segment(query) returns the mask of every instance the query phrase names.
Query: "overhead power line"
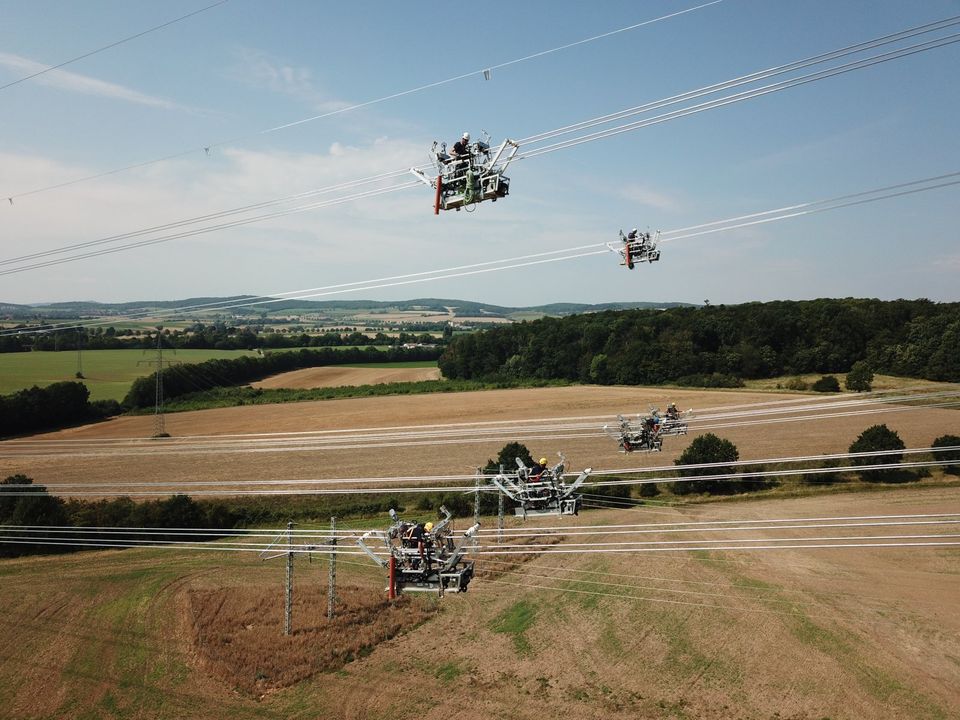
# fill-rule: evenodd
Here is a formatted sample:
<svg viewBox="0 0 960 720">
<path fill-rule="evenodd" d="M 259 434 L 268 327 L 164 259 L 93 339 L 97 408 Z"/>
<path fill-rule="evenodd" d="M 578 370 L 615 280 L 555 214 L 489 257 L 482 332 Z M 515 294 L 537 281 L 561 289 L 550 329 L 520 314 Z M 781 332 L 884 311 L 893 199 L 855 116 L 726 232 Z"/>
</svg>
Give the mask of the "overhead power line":
<svg viewBox="0 0 960 720">
<path fill-rule="evenodd" d="M 43 69 L 0 86 L 0 91 L 84 59 L 170 26 L 224 4 L 230 0 L 219 0 L 210 5 L 124 38 Z"/>
<path fill-rule="evenodd" d="M 12 200 L 114 175 L 198 153 L 207 154 L 211 149 L 269 134 L 329 117 L 349 112 L 452 83 L 474 76 L 483 76 L 485 72 L 500 69 L 609 37 L 700 10 L 719 3 L 724 0 L 714 0 L 706 3 L 622 27 L 617 29 L 521 57 L 487 66 L 441 80 L 435 81 L 370 100 L 267 128 L 251 133 L 158 157 L 67 181 L 7 196 Z M 108 48 L 101 49 L 66 62 L 72 62 Z M 192 15 L 228 1 L 222 1 L 191 14 Z M 41 72 L 47 72 L 68 63 L 63 63 Z M 124 42 L 145 33 L 120 41 Z M 15 82 L 21 82 L 30 78 L 23 78 Z M 146 31 L 150 32 L 166 25 Z M 170 22 L 175 22 L 188 16 Z"/>
<path fill-rule="evenodd" d="M 164 318 L 200 310 L 230 310 L 341 294 L 349 292 L 362 292 L 417 283 L 429 282 L 540 264 L 570 260 L 595 255 L 607 254 L 610 250 L 603 242 L 522 256 L 371 280 L 342 283 L 299 291 L 284 291 L 237 302 L 221 301 L 180 307 L 157 312 L 153 311 L 118 315 L 105 319 L 46 325 L 35 328 L 8 328 L 0 331 L 0 336 L 48 333 L 79 328 L 106 326 L 119 321 L 143 317 Z M 768 216 L 757 222 L 770 222 L 867 203 L 959 185 L 960 180 L 946 180 L 931 185 L 931 181 L 960 176 L 960 171 L 867 191 L 786 207 L 791 208 L 811 206 L 808 210 L 784 212 L 773 210 L 754 214 Z M 676 240 L 743 227 L 743 223 L 718 227 L 728 221 L 720 220 L 705 224 L 719 226 L 687 235 L 668 236 L 665 240 Z M 201 228 L 175 237 L 184 237 L 209 231 Z M 842 203 L 837 200 L 853 197 L 861 198 Z M 173 237 L 166 237 L 144 243 L 162 242 Z M 0 271 L 0 276 L 20 270 Z M 892 191 L 892 189 L 913 186 L 907 190 Z M 542 258 L 538 260 L 519 262 L 531 258 Z M 678 231 L 666 230 L 664 234 Z"/>
<path fill-rule="evenodd" d="M 714 100 L 695 106 L 562 141 L 518 155 L 516 160 L 527 159 L 653 125 L 829 77 L 960 41 L 960 32 L 943 38 L 912 46 L 808 75 Z M 0 275 L 7 275 L 146 246 L 321 208 L 382 194 L 415 187 L 417 182 L 398 184 L 279 211 L 138 241 L 124 245 L 75 254 L 64 258 L 40 261 L 0 271 Z M 798 213 L 804 214 L 853 205 L 960 184 L 956 181 L 949 181 L 935 186 L 910 190 L 879 197 Z M 85 247 L 150 233 L 154 229 L 146 229 L 80 244 Z M 426 281 L 418 280 L 363 288 L 369 290 Z M 157 227 L 169 227 L 191 224 L 196 221 L 192 219 Z M 71 246 L 33 255 L 60 254 Z M 254 207 L 284 202 L 285 198 L 247 207 Z M 236 211 L 221 211 L 208 217 L 225 216 Z M 369 183 L 369 179 L 360 179 L 347 184 Z M 398 175 L 398 170 L 381 176 Z M 771 222 L 774 218 L 768 218 L 762 222 Z M 322 189 L 305 194 L 326 191 Z M 309 294 L 299 297 L 316 297 Z M 787 213 L 784 218 L 795 216 Z M 461 277 L 457 274 L 448 277 Z"/>
<path fill-rule="evenodd" d="M 573 131 L 608 123 L 692 99 L 808 67 L 959 24 L 960 16 L 924 25 L 787 64 L 770 68 L 709 86 L 556 129 L 521 139 L 520 144 L 526 147 Z M 270 200 L 98 239 L 12 258 L 0 260 L 0 265 L 16 263 L 110 243 L 272 206 L 373 182 L 407 175 L 408 167 L 392 171 Z M 776 91 L 781 83 L 714 100 L 689 109 L 677 111 L 645 120 L 644 125 L 655 124 L 712 108 L 721 104 L 748 99 L 761 91 L 765 93 Z M 38 268 L 59 263 L 55 261 L 32 264 L 9 272 Z M 211 227 L 203 232 L 233 227 L 232 223 Z M 78 258 L 94 257 L 105 253 L 93 252 L 74 256 Z M 269 219 L 278 215 L 268 213 L 250 221 Z M 302 210 L 310 210 L 327 205 L 322 204 L 302 206 Z M 921 46 L 911 46 L 894 52 L 900 53 L 916 49 Z M 536 156 L 526 150 L 517 159 Z M 163 240 L 190 236 L 175 234 Z M 301 208 L 292 208 L 286 212 L 300 212 Z M 129 249 L 140 244 L 132 244 L 119 249 Z M 804 78 L 796 78 L 785 82 L 794 83 Z M 584 138 L 575 138 L 566 142 L 578 142 Z M 876 56 L 860 62 L 872 61 L 881 56 Z M 344 200 L 355 200 L 359 197 L 350 196 Z M 835 68 L 827 72 L 835 73 L 840 70 Z M 408 186 L 398 186 L 394 189 L 403 189 Z M 155 244 L 148 240 L 142 244 Z"/>
<path fill-rule="evenodd" d="M 365 495 L 407 493 L 471 492 L 476 490 L 476 484 L 452 485 L 435 477 L 407 477 L 408 485 L 398 487 L 386 479 L 375 484 L 369 479 L 353 479 L 353 486 L 343 486 L 349 479 L 213 481 L 194 481 L 127 483 L 121 481 L 80 483 L 52 483 L 44 487 L 71 497 L 104 497 L 109 496 L 160 497 L 187 492 L 193 496 L 288 495 Z M 934 460 L 881 462 L 831 467 L 745 471 L 679 476 L 627 477 L 623 479 L 603 480 L 607 477 L 644 474 L 645 469 L 595 471 L 592 479 L 582 484 L 582 488 L 681 483 L 704 481 L 718 482 L 723 481 L 769 483 L 772 479 L 782 483 L 787 479 L 800 482 L 804 476 L 885 470 L 905 470 L 950 465 L 957 461 L 942 457 Z M 27 486 L 11 486 L 3 490 L 3 497 L 38 497 L 38 490 Z M 496 493 L 497 488 L 487 485 L 482 490 Z M 371 482 L 371 486 L 357 487 L 362 482 Z M 727 467 L 736 467 L 738 462 L 730 462 Z M 436 483 L 429 485 L 419 484 L 426 481 Z M 131 486 L 148 489 L 131 490 Z M 676 471 L 682 471 L 682 467 L 677 465 Z"/>
</svg>

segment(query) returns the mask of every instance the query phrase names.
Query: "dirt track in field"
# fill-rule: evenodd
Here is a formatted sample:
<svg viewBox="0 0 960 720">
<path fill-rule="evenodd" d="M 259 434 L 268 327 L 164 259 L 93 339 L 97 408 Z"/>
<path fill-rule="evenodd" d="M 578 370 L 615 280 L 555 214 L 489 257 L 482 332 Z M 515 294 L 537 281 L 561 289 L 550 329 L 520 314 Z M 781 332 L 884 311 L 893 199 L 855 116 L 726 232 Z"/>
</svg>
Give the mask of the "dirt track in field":
<svg viewBox="0 0 960 720">
<path fill-rule="evenodd" d="M 960 586 L 960 553 L 956 548 L 785 549 L 776 551 L 591 555 L 586 553 L 543 555 L 513 568 L 495 556 L 481 563 L 502 573 L 491 579 L 476 578 L 465 595 L 447 595 L 433 620 L 384 642 L 337 673 L 319 673 L 291 688 L 256 698 L 235 691 L 252 680 L 210 670 L 203 645 L 213 639 L 191 633 L 191 596 L 225 587 L 245 587 L 252 604 L 244 608 L 244 594 L 223 605 L 223 626 L 237 613 L 236 634 L 246 633 L 254 603 L 265 603 L 270 626 L 279 633 L 284 565 L 241 553 L 141 550 L 1 561 L 0 700 L 9 717 L 291 718 L 295 717 L 463 719 L 635 718 L 847 720 L 956 719 L 960 705 L 960 617 L 955 609 Z M 958 512 L 959 488 L 894 488 L 887 491 L 750 502 L 724 502 L 672 510 L 591 511 L 562 521 L 567 526 L 677 521 L 758 519 Z M 313 607 L 298 604 L 295 633 L 323 622 L 326 568 L 300 560 L 294 577 Z M 342 583 L 382 594 L 384 577 L 373 564 L 345 560 L 337 568 Z M 741 537 L 856 535 L 866 528 L 736 532 Z M 946 532 L 950 529 L 877 528 L 876 533 Z M 555 525 L 557 518 L 538 518 L 523 527 Z M 621 541 L 622 536 L 597 534 L 591 541 Z"/>
<path fill-rule="evenodd" d="M 596 424 L 593 436 L 564 438 L 562 432 L 526 430 L 453 443 L 433 436 L 391 447 L 376 447 L 376 438 L 334 449 L 270 451 L 252 443 L 226 453 L 147 454 L 142 445 L 127 455 L 64 457 L 48 456 L 0 457 L 0 474 L 26 473 L 40 483 L 67 482 L 165 481 L 171 479 L 233 481 L 236 487 L 252 487 L 259 480 L 368 477 L 471 473 L 473 468 L 496 456 L 506 441 L 523 441 L 534 454 L 554 458 L 557 450 L 566 452 L 569 470 L 590 466 L 599 469 L 661 466 L 672 462 L 699 432 L 692 422 L 690 435 L 664 438 L 663 453 L 622 455 L 616 452 L 616 442 L 601 434 L 602 423 L 614 420 L 616 413 L 629 413 L 673 401 L 701 412 L 799 397 L 794 395 L 739 391 L 665 391 L 651 388 L 580 386 L 568 387 L 350 399 L 280 405 L 247 406 L 168 415 L 167 431 L 176 437 L 243 435 L 253 433 L 304 433 L 313 431 L 381 428 L 520 420 L 529 428 L 542 418 L 592 418 Z M 945 433 L 960 434 L 960 410 L 925 408 L 903 411 L 903 406 L 880 406 L 874 414 L 709 429 L 737 444 L 742 460 L 846 451 L 857 435 L 870 425 L 884 423 L 899 433 L 907 447 L 924 447 Z M 103 423 L 37 436 L 41 439 L 96 440 L 102 438 L 144 438 L 152 433 L 153 417 L 121 417 Z"/>
<path fill-rule="evenodd" d="M 438 368 L 357 368 L 330 366 L 326 367 L 307 368 L 276 375 L 250 385 L 255 388 L 272 389 L 280 388 L 303 389 L 349 386 L 370 385 L 399 382 L 414 382 L 426 380 L 438 380 L 441 376 Z"/>
</svg>

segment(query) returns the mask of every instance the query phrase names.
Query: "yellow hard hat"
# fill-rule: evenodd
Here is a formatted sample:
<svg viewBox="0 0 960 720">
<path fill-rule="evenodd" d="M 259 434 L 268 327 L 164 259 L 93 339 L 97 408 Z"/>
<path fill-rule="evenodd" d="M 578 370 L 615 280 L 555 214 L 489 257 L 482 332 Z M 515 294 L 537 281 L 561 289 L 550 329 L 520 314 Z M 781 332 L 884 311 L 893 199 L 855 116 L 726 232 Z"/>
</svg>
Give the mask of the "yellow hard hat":
<svg viewBox="0 0 960 720">
<path fill-rule="evenodd" d="M 431 522 L 427 522 L 424 526 L 425 530 L 429 532 L 433 529 L 433 523 Z"/>
<path fill-rule="evenodd" d="M 547 464 L 548 460 L 546 457 L 542 457 L 539 461 L 540 464 Z"/>
</svg>

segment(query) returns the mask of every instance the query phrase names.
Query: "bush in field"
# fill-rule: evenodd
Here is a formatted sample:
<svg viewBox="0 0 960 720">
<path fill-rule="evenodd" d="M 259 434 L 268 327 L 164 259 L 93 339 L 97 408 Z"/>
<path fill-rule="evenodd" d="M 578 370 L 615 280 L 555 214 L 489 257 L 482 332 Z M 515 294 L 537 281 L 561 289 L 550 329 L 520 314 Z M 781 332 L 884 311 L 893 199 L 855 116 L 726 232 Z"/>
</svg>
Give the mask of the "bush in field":
<svg viewBox="0 0 960 720">
<path fill-rule="evenodd" d="M 843 480 L 841 472 L 815 472 L 799 476 L 804 483 L 813 485 L 834 484 Z M 825 470 L 841 467 L 841 462 L 836 459 L 830 459 L 822 462 L 819 467 Z"/>
<path fill-rule="evenodd" d="M 695 374 L 682 376 L 675 381 L 676 385 L 684 387 L 725 388 L 735 388 L 744 387 L 744 383 L 742 379 L 734 375 L 716 372 L 709 374 Z"/>
<path fill-rule="evenodd" d="M 638 495 L 643 498 L 656 497 L 660 492 L 656 483 L 644 483 L 639 486 Z"/>
<path fill-rule="evenodd" d="M 529 450 L 524 444 L 517 442 L 512 442 L 505 445 L 498 454 L 496 460 L 488 460 L 484 470 L 485 474 L 497 474 L 502 465 L 504 472 L 509 473 L 515 472 L 517 468 L 516 462 L 516 458 L 522 460 L 526 466 L 530 467 L 534 464 L 534 460 Z"/>
<path fill-rule="evenodd" d="M 678 466 L 693 464 L 736 462 L 739 458 L 739 453 L 735 445 L 730 441 L 709 433 L 696 437 L 675 461 Z M 691 493 L 729 494 L 744 491 L 739 482 L 732 480 L 722 480 L 700 479 L 698 480 L 675 482 L 672 487 L 674 494 L 681 495 Z M 720 475 L 736 472 L 733 464 L 704 468 L 681 468 L 677 471 L 681 477 Z"/>
<path fill-rule="evenodd" d="M 846 375 L 845 384 L 848 390 L 859 392 L 869 392 L 872 388 L 872 383 L 874 376 L 872 371 L 866 362 L 862 361 L 854 363 L 849 373 Z"/>
<path fill-rule="evenodd" d="M 801 377 L 794 377 L 786 381 L 783 386 L 785 389 L 795 391 L 805 391 L 809 389 L 809 385 Z"/>
<path fill-rule="evenodd" d="M 812 384 L 812 389 L 817 392 L 840 392 L 841 388 L 839 382 L 835 376 L 823 376 Z"/>
<path fill-rule="evenodd" d="M 849 448 L 850 453 L 862 453 L 874 451 L 893 451 L 905 449 L 905 445 L 897 433 L 889 429 L 885 424 L 871 426 L 863 431 Z M 869 482 L 883 482 L 890 483 L 903 482 L 915 479 L 916 476 L 904 470 L 893 468 L 887 469 L 864 470 L 860 473 L 863 480 Z M 903 456 L 899 452 L 883 455 L 867 455 L 851 459 L 855 466 L 866 466 L 882 464 L 902 463 Z"/>
<path fill-rule="evenodd" d="M 943 461 L 953 461 L 951 464 L 943 466 L 944 473 L 960 476 L 960 459 L 960 450 L 954 450 L 937 453 L 934 458 Z M 932 448 L 938 448 L 960 446 L 960 436 L 948 434 L 938 437 L 932 444 Z"/>
</svg>

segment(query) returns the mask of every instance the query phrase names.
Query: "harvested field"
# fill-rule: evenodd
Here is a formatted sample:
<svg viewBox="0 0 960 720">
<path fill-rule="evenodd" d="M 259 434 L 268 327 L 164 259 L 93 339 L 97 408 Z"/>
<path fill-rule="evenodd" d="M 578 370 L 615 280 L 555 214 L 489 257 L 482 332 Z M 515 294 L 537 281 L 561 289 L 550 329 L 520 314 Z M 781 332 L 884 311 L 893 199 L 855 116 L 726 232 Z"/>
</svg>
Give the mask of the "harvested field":
<svg viewBox="0 0 960 720">
<path fill-rule="evenodd" d="M 279 388 L 302 389 L 383 384 L 398 382 L 414 382 L 426 380 L 439 380 L 441 376 L 438 368 L 361 368 L 337 366 L 327 366 L 302 369 L 276 375 L 251 384 L 253 388 L 274 389 Z"/>
<path fill-rule="evenodd" d="M 337 591 L 336 615 L 332 621 L 326 621 L 327 592 L 316 585 L 308 585 L 295 591 L 292 613 L 294 620 L 291 636 L 283 636 L 283 598 L 277 587 L 227 587 L 190 591 L 188 600 L 193 642 L 202 665 L 210 675 L 241 691 L 254 696 L 262 696 L 265 692 L 293 685 L 320 672 L 331 672 L 372 651 L 377 645 L 426 620 L 434 612 L 425 601 L 403 597 L 390 604 L 382 594 L 372 594 L 368 588 L 340 587 Z"/>
<path fill-rule="evenodd" d="M 266 623 L 264 661 L 282 642 L 279 611 L 283 584 L 283 563 L 263 563 L 247 553 L 140 550 L 0 561 L 0 600 L 6 612 L 0 627 L 0 704 L 6 717 L 278 718 L 448 718 L 452 712 L 464 719 L 565 717 L 597 719 L 660 718 L 930 719 L 958 717 L 960 693 L 960 617 L 955 610 L 960 587 L 960 555 L 955 548 L 905 547 L 591 555 L 585 553 L 542 555 L 520 565 L 487 557 L 478 564 L 496 571 L 475 578 L 467 594 L 446 596 L 430 619 L 356 656 L 338 671 L 321 673 L 265 694 L 233 691 L 232 681 L 216 676 L 194 635 L 191 605 L 224 602 L 218 615 L 224 628 Z M 758 519 L 946 512 L 960 507 L 959 488 L 894 488 L 879 494 L 850 494 L 750 502 L 725 502 L 678 509 L 589 511 L 563 521 L 571 526 L 674 521 Z M 382 594 L 383 571 L 360 560 L 337 565 L 342 585 L 365 589 L 376 602 Z M 326 569 L 297 560 L 295 594 L 323 598 Z M 232 602 L 223 589 L 266 605 L 262 615 L 249 615 L 250 602 Z M 295 609 L 294 628 L 320 626 L 317 616 L 302 618 Z M 533 527 L 555 524 L 555 517 L 527 521 Z M 598 534 L 599 542 L 618 536 Z"/>
<path fill-rule="evenodd" d="M 269 434 L 228 452 L 204 451 L 174 454 L 148 454 L 153 448 L 142 445 L 123 454 L 66 456 L 0 456 L 0 476 L 23 472 L 41 483 L 65 482 L 80 483 L 127 481 L 156 482 L 173 479 L 228 481 L 236 488 L 254 489 L 258 480 L 368 477 L 466 473 L 495 455 L 507 441 L 522 441 L 536 454 L 554 458 L 557 451 L 565 451 L 571 471 L 588 466 L 598 469 L 660 466 L 671 463 L 700 431 L 691 423 L 691 435 L 665 438 L 662 453 L 618 455 L 615 442 L 601 433 L 602 424 L 614 420 L 616 413 L 631 413 L 670 401 L 699 410 L 778 401 L 805 396 L 747 391 L 701 391 L 628 387 L 573 386 L 567 387 L 349 399 L 281 405 L 236 407 L 174 414 L 167 417 L 167 431 L 177 438 L 205 436 L 241 439 L 252 433 L 298 433 L 365 428 L 374 430 L 370 438 L 331 448 L 268 447 Z M 780 422 L 774 416 L 758 424 L 707 429 L 735 442 L 743 459 L 844 452 L 857 435 L 872 424 L 885 423 L 899 434 L 908 447 L 923 447 L 945 433 L 960 434 L 960 411 L 942 408 L 915 408 L 887 405 L 868 415 L 834 415 L 820 419 Z M 512 420 L 523 421 L 528 430 L 450 440 L 435 437 L 401 442 L 377 442 L 376 428 L 430 426 Z M 86 442 L 106 438 L 145 438 L 153 432 L 152 416 L 118 418 L 97 424 L 40 435 L 35 439 L 66 439 Z M 536 419 L 591 417 L 596 429 L 591 436 L 568 437 L 559 431 L 536 432 Z"/>
</svg>

